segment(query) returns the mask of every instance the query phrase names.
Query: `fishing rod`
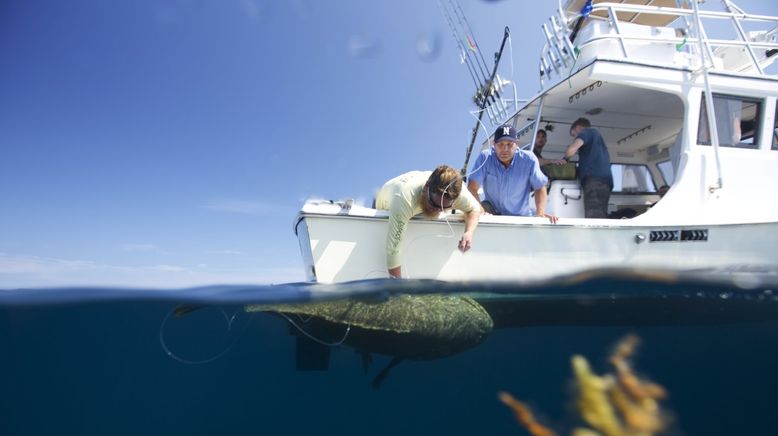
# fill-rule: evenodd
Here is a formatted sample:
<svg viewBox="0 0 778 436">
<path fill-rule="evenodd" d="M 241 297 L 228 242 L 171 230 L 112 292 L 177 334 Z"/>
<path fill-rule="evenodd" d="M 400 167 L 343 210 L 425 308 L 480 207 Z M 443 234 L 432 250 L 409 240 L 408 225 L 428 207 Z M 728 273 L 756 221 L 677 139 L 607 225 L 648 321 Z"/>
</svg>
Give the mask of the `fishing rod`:
<svg viewBox="0 0 778 436">
<path fill-rule="evenodd" d="M 499 79 L 496 86 L 488 86 L 489 81 L 488 68 L 479 46 L 461 6 L 457 0 L 448 0 L 448 4 L 438 0 L 438 5 L 446 20 L 459 50 L 462 63 L 466 64 L 476 89 L 473 99 L 475 106 L 480 107 L 483 101 L 488 101 L 485 107 L 490 119 L 493 123 L 508 112 L 506 104 L 502 99 Z M 453 15 L 457 18 L 458 26 L 454 21 Z M 469 52 L 479 52 L 477 55 Z"/>
<path fill-rule="evenodd" d="M 488 68 L 485 59 L 467 18 L 458 0 L 449 0 L 461 25 L 469 39 L 468 42 L 471 43 L 478 55 L 475 59 L 480 59 L 479 67 L 483 64 L 483 70 L 488 71 Z M 496 103 L 498 107 L 498 112 L 506 112 L 507 110 L 503 103 L 499 89 L 490 89 L 491 85 L 487 88 L 483 88 L 482 98 L 490 98 L 492 104 Z M 493 73 L 488 83 L 493 83 L 494 74 Z"/>
<path fill-rule="evenodd" d="M 484 91 L 488 78 L 485 65 L 478 62 L 479 58 L 470 52 L 478 50 L 474 40 L 465 27 L 461 18 L 453 1 L 449 0 L 447 6 L 439 1 L 439 4 L 450 24 L 454 38 L 460 50 L 460 56 L 466 65 L 474 80 L 476 87 L 476 93 L 474 97 L 474 101 L 477 106 L 480 106 L 482 100 L 488 93 Z M 456 18 L 459 25 L 457 28 L 452 17 L 452 13 Z M 460 36 L 464 32 L 464 37 Z M 463 41 L 466 37 L 467 42 Z"/>
<path fill-rule="evenodd" d="M 472 65 L 471 61 L 467 58 L 466 49 L 464 48 L 464 44 L 459 36 L 454 23 L 447 9 L 440 0 L 438 0 L 438 5 L 445 17 L 450 29 L 459 49 L 462 62 L 466 64 L 468 71 L 477 91 L 483 87 L 483 85 L 480 80 L 476 78 L 476 74 Z"/>
<path fill-rule="evenodd" d="M 480 52 L 480 50 L 469 26 L 466 26 L 467 22 L 460 5 L 452 0 L 449 0 L 455 16 L 461 28 L 463 29 L 468 40 L 468 45 L 472 51 Z M 481 62 L 478 62 L 479 56 L 474 56 L 479 69 L 484 80 L 486 81 L 488 68 L 483 57 L 482 53 L 479 53 Z"/>
<path fill-rule="evenodd" d="M 466 181 L 467 173 L 467 167 L 475 141 L 477 137 L 479 127 L 486 107 L 489 101 L 485 98 L 481 102 L 477 122 L 473 129 L 470 143 L 468 147 L 464 163 L 461 172 L 462 176 Z M 495 55 L 495 59 L 493 68 L 486 89 L 491 90 L 492 86 L 506 42 L 510 36 L 510 32 L 509 27 L 505 26 L 504 35 L 499 50 Z"/>
</svg>

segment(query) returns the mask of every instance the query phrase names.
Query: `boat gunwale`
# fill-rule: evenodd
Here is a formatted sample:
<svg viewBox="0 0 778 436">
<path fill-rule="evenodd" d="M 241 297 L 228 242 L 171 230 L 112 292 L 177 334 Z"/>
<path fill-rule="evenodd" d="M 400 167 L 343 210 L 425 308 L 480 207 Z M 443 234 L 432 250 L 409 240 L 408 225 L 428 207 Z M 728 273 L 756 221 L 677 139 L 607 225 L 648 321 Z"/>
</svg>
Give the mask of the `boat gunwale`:
<svg viewBox="0 0 778 436">
<path fill-rule="evenodd" d="M 506 220 L 509 222 L 496 222 L 482 216 L 478 226 L 497 227 L 535 228 L 539 227 L 546 228 L 551 227 L 591 229 L 596 228 L 617 230 L 622 229 L 633 230 L 637 229 L 658 230 L 669 229 L 676 230 L 680 229 L 687 230 L 719 228 L 738 226 L 768 225 L 777 223 L 774 221 L 763 221 L 728 223 L 666 223 L 662 224 L 646 222 L 646 220 L 634 221 L 638 218 L 625 219 L 593 218 L 562 218 L 556 223 L 550 223 L 547 218 L 541 217 L 511 216 L 496 216 L 502 221 Z M 376 221 L 388 220 L 389 215 L 382 211 L 375 209 L 369 209 L 379 212 L 374 215 L 340 214 L 320 212 L 300 211 L 296 217 L 295 226 L 295 232 L 300 223 L 307 218 L 340 219 L 350 219 Z M 453 214 L 443 218 L 430 218 L 415 216 L 411 218 L 411 222 L 427 225 L 432 224 L 463 223 L 463 214 Z M 564 222 L 571 220 L 575 222 Z"/>
</svg>

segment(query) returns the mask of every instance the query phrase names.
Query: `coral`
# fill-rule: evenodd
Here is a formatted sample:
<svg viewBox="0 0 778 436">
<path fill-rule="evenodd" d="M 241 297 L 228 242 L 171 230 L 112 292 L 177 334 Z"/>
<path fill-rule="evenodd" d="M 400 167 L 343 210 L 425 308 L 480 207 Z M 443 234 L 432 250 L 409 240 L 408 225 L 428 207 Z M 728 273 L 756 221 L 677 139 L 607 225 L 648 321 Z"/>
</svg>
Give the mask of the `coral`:
<svg viewBox="0 0 778 436">
<path fill-rule="evenodd" d="M 667 398 L 667 392 L 662 386 L 643 379 L 634 373 L 629 361 L 634 355 L 640 340 L 635 335 L 629 335 L 617 343 L 609 360 L 616 372 L 599 376 L 592 371 L 588 362 L 583 356 L 576 355 L 572 357 L 571 362 L 578 392 L 576 406 L 581 418 L 592 428 L 575 428 L 571 435 L 578 436 L 651 436 L 666 429 L 667 421 L 666 415 L 661 408 L 658 401 Z M 550 436 L 555 434 L 536 422 L 530 409 L 507 393 L 501 392 L 499 396 L 500 400 L 513 411 L 517 421 L 533 436 Z"/>
</svg>

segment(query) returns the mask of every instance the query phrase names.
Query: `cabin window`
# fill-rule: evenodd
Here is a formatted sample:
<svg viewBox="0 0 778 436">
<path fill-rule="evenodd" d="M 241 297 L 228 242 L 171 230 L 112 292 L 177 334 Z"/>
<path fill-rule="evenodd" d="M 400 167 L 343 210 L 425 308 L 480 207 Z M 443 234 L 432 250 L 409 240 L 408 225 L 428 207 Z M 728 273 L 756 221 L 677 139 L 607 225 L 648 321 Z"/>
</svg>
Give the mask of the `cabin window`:
<svg viewBox="0 0 778 436">
<path fill-rule="evenodd" d="M 772 147 L 771 145 L 772 150 L 778 150 L 778 101 L 776 101 L 776 108 L 774 118 L 774 126 L 772 138 Z"/>
<path fill-rule="evenodd" d="M 713 104 L 719 142 L 719 146 L 743 148 L 758 148 L 758 137 L 760 113 L 760 101 L 748 98 L 713 94 Z M 704 94 L 702 95 L 697 143 L 703 145 L 711 145 L 710 135 L 708 127 L 707 108 Z"/>
<path fill-rule="evenodd" d="M 614 181 L 613 192 L 619 193 L 637 193 L 656 192 L 656 188 L 650 172 L 646 165 L 628 164 L 612 164 L 611 169 Z"/>
<path fill-rule="evenodd" d="M 669 186 L 673 184 L 675 175 L 672 160 L 668 160 L 657 163 L 657 166 L 664 180 L 664 183 Z"/>
</svg>

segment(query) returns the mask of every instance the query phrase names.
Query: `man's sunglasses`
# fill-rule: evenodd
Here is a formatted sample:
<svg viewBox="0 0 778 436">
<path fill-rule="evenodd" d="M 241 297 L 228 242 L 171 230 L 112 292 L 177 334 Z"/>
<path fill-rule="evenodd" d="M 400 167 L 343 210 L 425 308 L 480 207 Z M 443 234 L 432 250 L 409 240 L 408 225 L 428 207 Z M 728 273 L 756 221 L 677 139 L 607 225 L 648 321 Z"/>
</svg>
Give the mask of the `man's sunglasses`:
<svg viewBox="0 0 778 436">
<path fill-rule="evenodd" d="M 436 201 L 433 197 L 431 188 L 428 184 L 428 196 L 430 204 L 435 208 L 443 210 L 443 209 L 447 209 L 452 207 L 455 199 L 450 198 L 446 198 L 447 192 L 441 193 L 435 192 L 439 199 Z"/>
</svg>

